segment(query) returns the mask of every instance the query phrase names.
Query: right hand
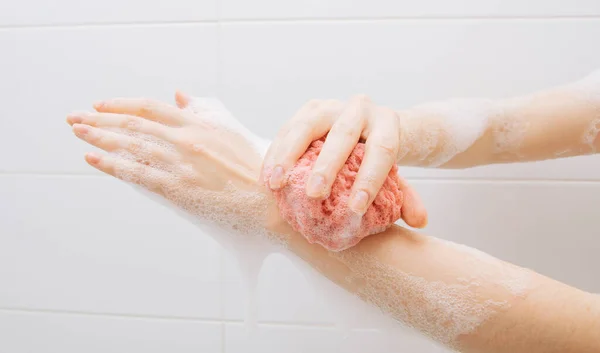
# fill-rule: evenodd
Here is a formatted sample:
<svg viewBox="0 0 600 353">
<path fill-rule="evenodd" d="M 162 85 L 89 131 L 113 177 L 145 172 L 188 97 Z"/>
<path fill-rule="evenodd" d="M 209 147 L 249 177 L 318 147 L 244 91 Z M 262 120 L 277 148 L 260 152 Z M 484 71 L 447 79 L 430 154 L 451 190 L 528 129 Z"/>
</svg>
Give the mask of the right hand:
<svg viewBox="0 0 600 353">
<path fill-rule="evenodd" d="M 77 137 L 110 154 L 87 153 L 86 160 L 91 166 L 107 174 L 142 187 L 165 198 L 180 209 L 197 218 L 204 223 L 212 223 L 226 230 L 234 230 L 254 235 L 264 231 L 269 225 L 268 213 L 265 207 L 270 205 L 270 195 L 258 182 L 262 157 L 249 138 L 226 125 L 223 121 L 216 122 L 210 119 L 210 112 L 198 113 L 186 108 L 189 98 L 180 93 L 176 96 L 178 107 L 157 101 L 142 99 L 113 99 L 95 105 L 96 112 L 72 114 L 67 119 Z"/>
<path fill-rule="evenodd" d="M 321 152 L 314 165 L 308 180 L 306 192 L 308 197 L 319 198 L 325 197 L 330 191 L 336 176 L 359 141 L 364 140 L 366 151 L 352 190 L 349 205 L 350 209 L 359 214 L 364 214 L 377 195 L 392 167 L 396 162 L 400 148 L 400 118 L 396 112 L 388 108 L 375 106 L 366 96 L 356 96 L 346 104 L 335 100 L 311 100 L 300 109 L 296 114 L 280 131 L 270 147 L 265 157 L 262 179 L 266 170 L 271 170 L 271 177 L 267 184 L 273 189 L 281 188 L 285 182 L 285 174 L 305 152 L 311 143 L 327 134 L 327 138 Z M 402 219 L 411 227 L 423 228 L 427 223 L 427 212 L 418 194 L 402 177 L 401 190 L 404 197 L 402 209 Z"/>
</svg>

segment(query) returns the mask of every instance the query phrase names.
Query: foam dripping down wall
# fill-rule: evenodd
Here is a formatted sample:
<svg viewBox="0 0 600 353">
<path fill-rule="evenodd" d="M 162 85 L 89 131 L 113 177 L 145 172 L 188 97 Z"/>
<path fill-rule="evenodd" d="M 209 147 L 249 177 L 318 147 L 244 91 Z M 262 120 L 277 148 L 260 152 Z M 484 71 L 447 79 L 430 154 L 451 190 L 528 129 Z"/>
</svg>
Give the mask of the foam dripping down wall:
<svg viewBox="0 0 600 353">
<path fill-rule="evenodd" d="M 439 345 L 408 327 L 402 325 L 371 303 L 367 303 L 333 283 L 293 253 L 288 250 L 284 239 L 249 226 L 241 232 L 246 233 L 253 231 L 260 234 L 253 236 L 240 233 L 238 227 L 225 227 L 223 223 L 228 219 L 209 219 L 199 216 L 187 204 L 166 199 L 135 183 L 131 183 L 134 189 L 158 203 L 167 207 L 198 227 L 201 232 L 208 235 L 216 241 L 226 250 L 228 258 L 233 260 L 241 277 L 245 310 L 245 324 L 248 343 L 251 348 L 257 338 L 258 303 L 257 288 L 261 270 L 266 258 L 272 254 L 280 254 L 286 257 L 301 274 L 304 279 L 312 288 L 317 297 L 317 301 L 326 307 L 334 321 L 335 345 L 329 349 L 341 352 L 350 351 L 348 338 L 355 329 L 376 330 L 378 347 L 385 347 L 383 352 L 395 352 L 407 350 L 413 352 L 436 352 L 441 349 Z M 195 98 L 189 109 L 216 123 L 226 125 L 228 129 L 245 136 L 247 140 L 251 141 L 257 153 L 264 155 L 270 142 L 259 138 L 250 132 L 233 117 L 217 99 Z M 253 198 L 254 194 L 241 195 L 232 193 L 232 197 Z M 198 197 L 206 198 L 206 194 Z"/>
</svg>

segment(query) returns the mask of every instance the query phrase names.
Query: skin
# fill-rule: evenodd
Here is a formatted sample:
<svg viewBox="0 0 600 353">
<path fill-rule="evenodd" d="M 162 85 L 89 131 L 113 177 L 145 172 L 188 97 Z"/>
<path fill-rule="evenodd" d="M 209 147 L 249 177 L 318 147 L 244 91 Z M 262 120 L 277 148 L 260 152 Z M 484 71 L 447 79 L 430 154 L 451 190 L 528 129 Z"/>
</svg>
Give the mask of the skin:
<svg viewBox="0 0 600 353">
<path fill-rule="evenodd" d="M 308 179 L 306 191 L 310 198 L 323 198 L 329 194 L 336 176 L 359 141 L 365 141 L 365 155 L 351 192 L 349 208 L 360 215 L 364 214 L 375 198 L 396 160 L 400 145 L 400 137 L 398 133 L 400 126 L 398 114 L 389 108 L 375 106 L 367 96 L 359 95 L 351 99 L 347 104 L 334 100 L 313 100 L 304 105 L 296 114 L 279 132 L 266 154 L 263 171 L 272 170 L 271 177 L 267 182 L 272 189 L 280 189 L 285 183 L 285 174 L 303 154 L 311 142 L 327 134 L 327 138 Z M 427 222 L 427 212 L 417 193 L 403 180 L 401 190 L 405 196 L 402 218 L 409 226 L 420 228 L 426 227 Z"/>
<path fill-rule="evenodd" d="M 409 274 L 427 281 L 452 285 L 481 272 L 491 274 L 480 278 L 476 287 L 461 287 L 465 297 L 476 294 L 477 300 L 507 301 L 510 307 L 495 314 L 472 331 L 460 335 L 451 342 L 442 342 L 464 352 L 509 353 L 600 352 L 600 297 L 555 281 L 530 271 L 527 292 L 523 295 L 515 295 L 498 286 L 497 278 L 493 275 L 498 268 L 503 268 L 509 273 L 523 273 L 517 267 L 490 257 L 480 258 L 441 241 L 398 226 L 393 226 L 383 233 L 365 238 L 356 246 L 342 253 L 334 254 L 315 244 L 309 244 L 303 236 L 295 232 L 279 217 L 278 212 L 269 212 L 270 217 L 264 220 L 263 228 L 285 236 L 289 249 L 332 281 L 349 291 L 386 308 L 407 306 L 426 315 L 438 315 L 440 311 L 423 304 L 424 297 L 416 296 L 409 298 L 402 294 L 415 291 L 414 282 L 398 280 L 392 274 Z M 221 126 L 208 123 L 188 111 L 159 102 L 137 99 L 118 99 L 95 104 L 96 112 L 72 115 L 67 118 L 77 136 L 90 144 L 111 152 L 128 150 L 141 161 L 125 161 L 114 155 L 86 154 L 86 160 L 91 166 L 118 178 L 129 174 L 128 181 L 137 183 L 168 199 L 171 195 L 164 191 L 173 189 L 170 183 L 175 179 L 183 181 L 184 185 L 176 185 L 185 193 L 192 190 L 222 190 L 224 180 L 232 183 L 241 190 L 251 190 L 261 194 L 263 199 L 272 198 L 270 191 L 266 190 L 259 178 L 262 160 L 258 154 L 251 152 L 252 146 L 243 136 L 231 133 Z M 175 148 L 144 149 L 144 141 L 124 134 L 107 132 L 106 127 L 120 127 L 130 131 L 142 131 L 160 140 L 167 140 Z M 397 319 L 428 332 L 428 326 L 407 316 Z M 144 162 L 148 157 L 168 164 L 169 168 L 159 170 Z M 246 207 L 252 209 L 258 206 L 250 198 L 247 205 L 225 204 L 223 209 Z M 189 100 L 179 93 L 176 101 L 183 108 Z M 371 283 L 373 278 L 387 278 L 386 282 Z M 183 164 L 191 166 L 193 171 L 177 169 Z M 224 134 L 228 134 L 227 143 L 220 143 Z M 366 288 L 371 288 L 370 297 L 364 295 Z M 368 262 L 351 260 L 369 258 Z M 217 202 L 228 203 L 228 198 Z"/>
<path fill-rule="evenodd" d="M 366 153 L 355 182 L 349 203 L 350 208 L 359 214 L 363 213 L 372 202 L 393 165 L 429 167 L 426 160 L 419 157 L 419 145 L 425 140 L 419 137 L 439 131 L 438 140 L 429 157 L 439 156 L 454 137 L 445 133 L 443 123 L 448 117 L 435 111 L 451 111 L 455 109 L 452 101 L 429 103 L 405 110 L 396 112 L 388 108 L 376 106 L 368 97 L 360 94 L 346 103 L 334 100 L 314 100 L 309 102 L 281 129 L 267 153 L 264 168 L 274 171 L 268 184 L 273 189 L 278 189 L 285 184 L 284 175 L 297 161 L 311 142 L 327 134 L 327 138 L 322 151 L 315 163 L 306 190 L 308 196 L 318 198 L 328 194 L 336 175 L 358 141 L 366 140 Z M 592 92 L 600 87 L 600 79 L 596 78 L 588 92 L 581 93 L 567 85 L 535 93 L 528 96 L 485 102 L 494 110 L 488 121 L 481 136 L 463 151 L 457 153 L 439 168 L 463 168 L 502 163 L 525 162 L 568 157 L 594 153 L 600 150 L 600 123 L 598 112 L 600 108 L 600 98 Z M 427 213 L 415 192 L 407 184 L 402 192 L 414 196 L 414 203 L 408 205 L 402 219 L 409 225 L 420 229 L 427 224 Z M 526 131 L 521 141 L 502 150 L 494 149 L 505 126 Z M 583 136 L 593 126 L 597 126 L 588 137 Z M 474 106 L 479 102 L 473 99 L 469 104 Z"/>
</svg>

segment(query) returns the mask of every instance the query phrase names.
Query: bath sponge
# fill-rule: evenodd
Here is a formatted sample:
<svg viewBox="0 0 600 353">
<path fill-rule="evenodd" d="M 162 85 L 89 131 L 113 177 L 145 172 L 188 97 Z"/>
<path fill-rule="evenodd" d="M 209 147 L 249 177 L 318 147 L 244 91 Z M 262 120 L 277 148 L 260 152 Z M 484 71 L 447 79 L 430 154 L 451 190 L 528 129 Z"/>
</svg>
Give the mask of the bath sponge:
<svg viewBox="0 0 600 353">
<path fill-rule="evenodd" d="M 363 216 L 357 215 L 349 209 L 348 203 L 352 187 L 365 153 L 365 143 L 358 143 L 334 181 L 330 195 L 324 199 L 313 199 L 306 196 L 305 187 L 308 177 L 325 141 L 324 137 L 313 142 L 304 154 L 288 172 L 286 176 L 287 181 L 283 188 L 273 191 L 282 217 L 291 225 L 294 230 L 299 232 L 311 243 L 317 243 L 332 251 L 341 251 L 353 246 L 366 236 L 382 232 L 388 228 L 401 217 L 401 209 L 403 198 L 402 193 L 399 189 L 400 182 L 396 165 L 392 168 L 374 201 Z M 267 181 L 271 173 L 267 171 Z"/>
</svg>

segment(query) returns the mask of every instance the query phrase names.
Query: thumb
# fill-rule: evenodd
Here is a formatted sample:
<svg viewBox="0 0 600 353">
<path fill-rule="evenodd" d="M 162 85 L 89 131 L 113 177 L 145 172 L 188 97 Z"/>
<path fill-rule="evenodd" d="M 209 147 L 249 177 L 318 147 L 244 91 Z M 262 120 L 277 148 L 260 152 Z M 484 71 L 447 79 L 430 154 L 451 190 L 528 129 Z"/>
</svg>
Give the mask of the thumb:
<svg viewBox="0 0 600 353">
<path fill-rule="evenodd" d="M 177 105 L 180 109 L 184 109 L 187 108 L 191 100 L 190 96 L 178 90 L 175 94 L 175 100 Z"/>
</svg>

